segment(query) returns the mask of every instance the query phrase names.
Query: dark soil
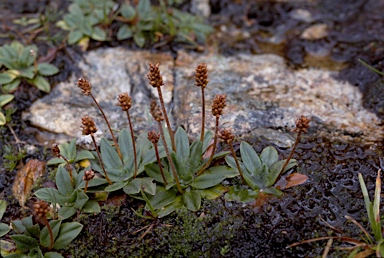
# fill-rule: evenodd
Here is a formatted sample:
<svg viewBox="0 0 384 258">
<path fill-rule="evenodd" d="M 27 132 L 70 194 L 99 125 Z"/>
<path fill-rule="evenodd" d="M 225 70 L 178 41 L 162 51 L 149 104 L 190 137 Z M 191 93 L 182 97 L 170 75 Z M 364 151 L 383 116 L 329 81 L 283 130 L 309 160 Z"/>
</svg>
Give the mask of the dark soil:
<svg viewBox="0 0 384 258">
<path fill-rule="evenodd" d="M 84 229 L 76 240 L 64 252 L 67 257 L 313 257 L 322 255 L 326 241 L 303 245 L 289 249 L 285 247 L 295 242 L 320 236 L 336 235 L 333 231 L 321 221 L 320 217 L 347 236 L 361 239 L 362 234 L 356 226 L 346 220 L 344 216 L 349 215 L 369 228 L 357 174 L 362 173 L 371 196 L 373 196 L 375 177 L 383 156 L 384 147 L 382 139 L 370 145 L 353 142 L 342 142 L 324 138 L 318 133 L 302 138 L 294 157 L 299 161 L 298 171 L 309 176 L 309 180 L 303 185 L 287 189 L 282 197 L 272 199 L 256 214 L 251 207 L 232 202 L 227 202 L 222 198 L 212 201 L 206 201 L 199 212 L 180 211 L 156 222 L 156 227 L 140 240 L 141 233 L 133 233 L 153 222 L 138 218 L 132 211 L 143 204 L 128 197 L 118 195 L 103 206 L 101 215 L 80 215 L 74 219 L 84 224 Z M 364 94 L 366 108 L 384 118 L 384 79 L 357 63 L 359 57 L 379 70 L 384 71 L 384 21 L 383 16 L 384 2 L 375 0 L 341 1 L 324 0 L 312 1 L 292 1 L 210 0 L 212 12 L 208 22 L 217 29 L 206 45 L 218 45 L 220 53 L 229 55 L 240 52 L 249 54 L 274 53 L 283 56 L 293 69 L 304 67 L 319 67 L 323 69 L 341 70 L 340 80 L 346 80 L 357 86 Z M 0 3 L 1 17 L 0 34 L 10 36 L 0 38 L 0 44 L 8 43 L 13 39 L 36 44 L 43 55 L 47 54 L 49 49 L 60 46 L 59 42 L 50 44 L 36 36 L 29 42 L 27 37 L 20 37 L 21 28 L 15 26 L 11 21 L 22 16 L 34 17 L 48 9 L 65 10 L 69 1 L 49 1 L 5 0 Z M 21 112 L 29 107 L 31 103 L 44 94 L 24 83 L 15 93 L 16 98 L 11 105 L 17 109 L 11 124 L 20 140 L 33 144 L 37 142 L 21 118 Z M 76 60 L 81 57 L 81 51 L 77 47 L 67 46 L 58 51 L 52 63 L 60 68 L 60 74 L 50 78 L 52 85 L 68 78 L 71 73 L 76 73 Z M 8 208 L 3 221 L 8 223 L 13 219 L 28 215 L 29 212 L 21 209 L 11 195 L 12 182 L 16 171 L 7 172 L 2 163 L 0 167 L 0 195 L 8 201 Z M 317 23 L 326 23 L 330 31 L 326 37 L 316 40 L 305 40 L 299 37 L 305 29 Z M 8 128 L 0 128 L 0 154 L 4 156 L 3 145 L 15 145 L 15 139 Z M 27 153 L 22 162 L 32 158 L 48 159 L 45 146 L 37 146 L 35 152 Z M 107 43 L 91 42 L 90 48 L 121 45 L 137 49 L 131 41 L 119 42 L 115 40 Z M 299 9 L 312 12 L 312 20 L 304 21 L 293 17 L 292 12 Z M 174 43 L 159 49 L 146 48 L 156 51 L 171 51 L 175 56 L 182 45 Z M 269 143 L 259 139 L 248 139 L 259 153 Z M 346 256 L 342 252 L 332 249 L 330 257 Z M 50 31 L 53 35 L 61 32 L 52 26 Z M 289 150 L 280 150 L 282 156 L 287 157 Z M 188 0 L 181 8 L 188 9 L 190 5 Z"/>
</svg>

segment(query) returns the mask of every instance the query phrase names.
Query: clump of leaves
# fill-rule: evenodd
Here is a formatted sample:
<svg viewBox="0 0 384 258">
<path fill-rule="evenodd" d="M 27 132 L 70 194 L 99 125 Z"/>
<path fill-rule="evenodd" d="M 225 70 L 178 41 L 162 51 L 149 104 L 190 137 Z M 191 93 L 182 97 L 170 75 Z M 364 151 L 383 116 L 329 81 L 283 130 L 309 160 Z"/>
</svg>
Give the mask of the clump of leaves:
<svg viewBox="0 0 384 258">
<path fill-rule="evenodd" d="M 4 223 L 0 223 L 0 237 L 1 237 L 7 234 L 11 229 L 8 225 Z M 0 200 L 0 220 L 1 220 L 6 210 L 7 206 L 7 204 L 5 200 Z"/>
<path fill-rule="evenodd" d="M 1 249 L 2 256 L 10 258 L 17 257 L 23 258 L 32 257 L 56 258 L 63 257 L 60 253 L 50 251 L 50 249 L 59 250 L 68 246 L 77 236 L 81 232 L 83 225 L 77 222 L 67 222 L 63 223 L 62 220 L 49 220 L 49 226 L 45 225 L 43 228 L 38 224 L 33 223 L 32 215 L 21 220 L 16 220 L 11 223 L 13 232 L 14 234 L 9 237 L 13 240 L 13 242 L 2 240 Z M 50 242 L 53 236 L 53 243 Z"/>
<path fill-rule="evenodd" d="M 4 144 L 3 149 L 4 166 L 7 170 L 8 171 L 13 171 L 16 167 L 20 160 L 22 160 L 26 155 L 26 153 L 24 149 L 22 150 L 18 150 L 11 145 L 5 145 Z"/>
<path fill-rule="evenodd" d="M 242 172 L 242 175 L 246 185 L 236 186 L 231 186 L 229 191 L 225 196 L 226 199 L 231 201 L 250 202 L 256 199 L 261 192 L 278 196 L 282 196 L 282 191 L 275 187 L 274 185 L 281 172 L 286 172 L 297 164 L 296 160 L 291 159 L 283 171 L 282 170 L 286 160 L 279 160 L 278 152 L 273 146 L 266 147 L 261 153 L 259 157 L 252 146 L 245 142 L 241 142 L 240 147 L 240 154 L 241 158 L 238 162 L 240 169 L 238 167 L 234 157 L 226 156 L 225 160 L 229 166 Z"/>
<path fill-rule="evenodd" d="M 156 43 L 156 46 L 164 45 L 172 41 L 187 43 L 197 47 L 198 45 L 196 42 L 204 43 L 207 35 L 213 31 L 212 27 L 204 24 L 201 18 L 179 10 L 170 6 L 166 5 L 164 1 L 160 1 L 160 6 L 151 6 L 150 0 L 142 0 L 135 6 L 125 2 L 120 9 L 120 16 L 116 18 L 124 23 L 120 28 L 117 34 L 117 39 L 122 40 L 132 38 L 139 47 L 143 47 L 149 40 L 149 43 Z"/>
<path fill-rule="evenodd" d="M 50 92 L 51 87 L 45 76 L 50 76 L 56 74 L 59 70 L 53 65 L 46 63 L 37 63 L 38 52 L 38 48 L 34 45 L 23 46 L 20 42 L 15 41 L 9 45 L 7 44 L 0 47 L 0 84 L 2 84 L 2 91 L 6 93 L 11 93 L 16 90 L 23 79 L 30 84 L 45 92 Z"/>
<path fill-rule="evenodd" d="M 86 50 L 89 40 L 92 39 L 98 41 L 104 41 L 108 40 L 110 26 L 117 14 L 115 12 L 114 7 L 116 3 L 111 0 L 73 0 L 73 3 L 68 7 L 69 13 L 65 14 L 62 21 L 61 19 L 56 25 L 64 30 L 69 31 L 68 42 L 70 44 L 80 43 L 84 45 Z"/>
</svg>

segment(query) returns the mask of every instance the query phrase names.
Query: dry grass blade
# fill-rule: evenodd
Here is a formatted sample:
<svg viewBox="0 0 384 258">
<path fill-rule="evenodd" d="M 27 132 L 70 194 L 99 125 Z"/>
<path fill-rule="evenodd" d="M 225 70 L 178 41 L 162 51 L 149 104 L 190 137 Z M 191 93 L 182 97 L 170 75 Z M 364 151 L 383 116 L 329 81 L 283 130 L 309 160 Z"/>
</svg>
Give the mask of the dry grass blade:
<svg viewBox="0 0 384 258">
<path fill-rule="evenodd" d="M 336 236 L 330 237 L 321 237 L 312 239 L 304 240 L 300 242 L 295 243 L 288 246 L 285 248 L 289 248 L 301 245 L 301 244 L 310 243 L 323 240 L 335 239 L 355 245 L 355 247 L 359 246 L 363 247 L 367 246 L 367 244 L 363 242 L 357 240 L 353 238 L 348 237 Z"/>
<path fill-rule="evenodd" d="M 326 246 L 322 255 L 322 258 L 326 258 L 328 254 L 333 243 L 333 239 L 331 237 L 328 241 Z"/>
<path fill-rule="evenodd" d="M 319 217 L 320 219 L 323 223 L 334 231 L 341 234 L 342 232 L 343 234 L 343 232 L 339 230 L 332 226 L 327 222 L 320 216 Z"/>
<path fill-rule="evenodd" d="M 363 228 L 363 226 L 354 219 L 348 215 L 345 215 L 345 218 L 349 220 L 357 226 L 363 231 L 367 238 L 373 240 L 371 235 Z"/>
</svg>

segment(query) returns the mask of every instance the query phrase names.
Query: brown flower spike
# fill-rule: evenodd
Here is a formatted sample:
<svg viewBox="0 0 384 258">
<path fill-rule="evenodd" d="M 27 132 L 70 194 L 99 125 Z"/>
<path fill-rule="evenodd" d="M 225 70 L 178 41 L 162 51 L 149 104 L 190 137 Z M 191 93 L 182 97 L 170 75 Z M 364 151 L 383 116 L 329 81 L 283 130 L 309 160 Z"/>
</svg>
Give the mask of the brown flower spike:
<svg viewBox="0 0 384 258">
<path fill-rule="evenodd" d="M 85 135 L 89 135 L 93 134 L 97 132 L 97 128 L 93 120 L 93 119 L 88 116 L 86 116 L 82 118 L 82 127 L 81 125 L 82 130 L 82 134 Z"/>
<path fill-rule="evenodd" d="M 195 79 L 196 83 L 195 84 L 196 86 L 201 87 L 202 107 L 202 120 L 200 141 L 204 141 L 205 127 L 205 95 L 204 90 L 208 83 L 208 71 L 206 63 L 202 63 L 197 66 L 196 70 Z"/>
<path fill-rule="evenodd" d="M 34 216 L 35 215 L 37 221 L 41 223 L 47 227 L 50 237 L 50 244 L 48 248 L 50 251 L 53 247 L 54 243 L 54 239 L 52 229 L 47 219 L 46 215 L 49 211 L 50 210 L 49 205 L 45 202 L 41 200 L 39 200 L 35 202 L 32 207 L 33 211 Z"/>
<path fill-rule="evenodd" d="M 152 100 L 150 104 L 150 112 L 154 119 L 158 122 L 160 122 L 164 120 L 164 117 L 160 108 L 157 104 L 156 101 Z"/>
<path fill-rule="evenodd" d="M 89 182 L 89 181 L 93 179 L 95 175 L 94 171 L 91 169 L 87 170 L 84 173 L 83 180 L 86 181 L 84 189 L 84 193 L 88 192 L 87 191 L 88 186 Z"/>
<path fill-rule="evenodd" d="M 217 117 L 221 116 L 223 114 L 223 110 L 226 105 L 226 95 L 224 94 L 217 94 L 214 99 L 212 106 L 212 114 Z"/>
<path fill-rule="evenodd" d="M 118 96 L 118 98 L 119 104 L 117 105 L 121 107 L 123 111 L 128 111 L 132 106 L 132 100 L 130 96 L 129 96 L 127 92 L 123 92 L 125 93 L 120 93 Z"/>
<path fill-rule="evenodd" d="M 83 78 L 79 78 L 77 84 L 79 88 L 81 88 L 83 94 L 87 96 L 91 95 L 92 86 L 91 83 L 87 80 Z"/>
</svg>

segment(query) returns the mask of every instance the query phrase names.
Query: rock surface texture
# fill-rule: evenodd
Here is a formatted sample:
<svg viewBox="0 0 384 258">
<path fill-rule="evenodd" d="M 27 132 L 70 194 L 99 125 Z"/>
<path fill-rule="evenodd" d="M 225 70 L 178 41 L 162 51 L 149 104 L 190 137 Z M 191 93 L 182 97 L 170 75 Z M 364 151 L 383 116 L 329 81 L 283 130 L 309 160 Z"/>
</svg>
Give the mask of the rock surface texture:
<svg viewBox="0 0 384 258">
<path fill-rule="evenodd" d="M 294 127 L 296 119 L 302 114 L 312 119 L 311 132 L 322 132 L 335 137 L 357 137 L 366 142 L 377 140 L 383 133 L 379 117 L 363 108 L 362 95 L 358 88 L 344 81 L 337 79 L 338 72 L 315 69 L 305 69 L 293 70 L 287 67 L 282 57 L 273 54 L 255 55 L 238 55 L 227 57 L 211 54 L 204 55 L 179 52 L 176 61 L 168 54 L 153 54 L 143 51 L 131 51 L 120 48 L 110 48 L 87 52 L 84 56 L 84 60 L 79 65 L 84 77 L 90 81 L 93 87 L 93 93 L 107 115 L 113 128 L 118 130 L 127 127 L 127 118 L 117 105 L 117 94 L 127 91 L 132 97 L 133 106 L 130 112 L 136 133 L 150 126 L 148 107 L 151 99 L 157 99 L 157 91 L 149 85 L 147 77 L 149 63 L 159 63 L 165 85 L 161 88 L 174 125 L 183 125 L 191 135 L 196 135 L 200 132 L 201 96 L 200 88 L 194 86 L 195 67 L 203 61 L 208 65 L 209 83 L 206 89 L 206 129 L 213 129 L 214 121 L 211 111 L 211 105 L 215 94 L 227 94 L 227 107 L 219 122 L 222 128 L 232 128 L 234 133 L 238 136 L 252 135 L 265 137 L 281 147 L 290 147 L 293 142 L 290 131 Z M 106 126 L 90 97 L 84 96 L 76 85 L 77 78 L 73 78 L 67 82 L 57 85 L 50 94 L 35 102 L 28 112 L 23 113 L 23 118 L 30 121 L 32 125 L 54 133 L 63 133 L 69 138 L 81 138 L 81 117 L 88 115 L 94 119 L 99 129 L 98 136 L 109 136 Z"/>
</svg>

